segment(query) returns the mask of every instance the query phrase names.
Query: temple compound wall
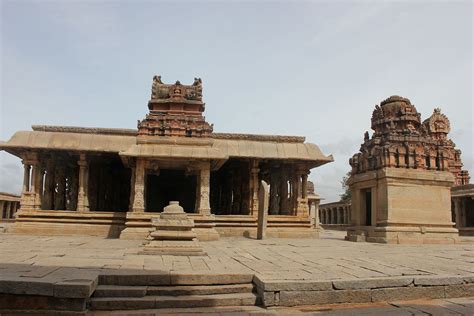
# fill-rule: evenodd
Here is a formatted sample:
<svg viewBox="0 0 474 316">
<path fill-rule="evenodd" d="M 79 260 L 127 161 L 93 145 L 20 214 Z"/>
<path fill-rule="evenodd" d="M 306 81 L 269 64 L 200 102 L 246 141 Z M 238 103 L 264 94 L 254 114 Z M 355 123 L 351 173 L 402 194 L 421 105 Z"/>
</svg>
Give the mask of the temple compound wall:
<svg viewBox="0 0 474 316">
<path fill-rule="evenodd" d="M 450 123 L 447 117 L 437 108 L 427 120 L 421 122 L 421 116 L 408 99 L 393 95 L 375 107 L 372 116 L 372 128 L 374 132 L 371 137 L 366 133 L 359 152 L 350 159 L 352 173 L 348 182 L 352 193 L 352 221 L 346 237 L 347 240 L 387 243 L 455 243 L 458 238 L 458 230 L 454 225 L 451 214 L 451 187 L 465 184 L 470 180 L 467 171 L 462 170 L 461 151 L 455 148 L 455 144 L 448 137 Z"/>
<path fill-rule="evenodd" d="M 351 221 L 351 202 L 335 202 L 331 203 L 320 204 L 319 215 L 320 222 L 323 228 L 336 229 L 334 228 L 346 229 L 350 225 Z"/>
<path fill-rule="evenodd" d="M 456 227 L 459 231 L 459 234 L 465 236 L 474 236 L 474 184 L 467 184 L 459 186 L 451 188 L 452 212 L 452 221 L 456 223 Z"/>
<path fill-rule="evenodd" d="M 20 196 L 8 193 L 2 192 L 0 192 L 0 220 L 13 220 L 14 218 L 15 213 L 16 213 L 20 206 Z"/>
<path fill-rule="evenodd" d="M 258 187 L 262 179 L 270 185 L 267 236 L 301 237 L 317 235 L 310 208 L 312 201 L 308 195 L 308 176 L 311 169 L 332 161 L 332 156 L 325 156 L 315 144 L 305 143 L 305 137 L 220 133 L 215 133 L 203 115 L 205 104 L 202 100 L 202 80 L 196 78 L 192 85 L 162 83 L 160 75 L 153 78 L 151 99 L 148 103 L 149 112 L 144 119 L 138 122 L 137 129 L 118 129 L 53 126 L 33 126 L 31 131 L 19 131 L 7 142 L 0 143 L 0 148 L 23 159 L 24 173 L 21 207 L 12 230 L 17 233 L 54 234 L 83 234 L 136 239 L 146 238 L 151 227 L 151 218 L 158 215 L 170 201 L 177 201 L 195 222 L 199 240 L 216 240 L 219 236 L 254 235 L 257 227 Z"/>
</svg>

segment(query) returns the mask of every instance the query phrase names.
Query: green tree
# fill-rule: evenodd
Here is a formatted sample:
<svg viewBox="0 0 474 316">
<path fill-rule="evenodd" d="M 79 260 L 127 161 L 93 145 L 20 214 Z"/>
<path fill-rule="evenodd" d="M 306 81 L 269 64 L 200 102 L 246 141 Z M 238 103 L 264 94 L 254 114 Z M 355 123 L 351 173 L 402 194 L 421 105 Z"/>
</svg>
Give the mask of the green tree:
<svg viewBox="0 0 474 316">
<path fill-rule="evenodd" d="M 341 182 L 341 185 L 344 191 L 344 193 L 340 195 L 340 201 L 343 202 L 350 202 L 351 200 L 351 192 L 348 183 L 348 179 L 350 178 L 351 174 L 351 173 L 349 170 L 343 178 Z"/>
</svg>

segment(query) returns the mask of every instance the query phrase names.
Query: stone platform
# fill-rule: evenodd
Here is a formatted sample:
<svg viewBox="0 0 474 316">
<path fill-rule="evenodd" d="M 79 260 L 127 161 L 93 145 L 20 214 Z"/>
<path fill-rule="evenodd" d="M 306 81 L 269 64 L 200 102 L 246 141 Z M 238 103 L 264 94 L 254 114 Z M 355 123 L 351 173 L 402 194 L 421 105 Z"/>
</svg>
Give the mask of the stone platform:
<svg viewBox="0 0 474 316">
<path fill-rule="evenodd" d="M 63 237 L 25 236 L 5 234 L 0 234 L 0 309 L 17 308 L 26 306 L 46 310 L 74 310 L 80 313 L 91 307 L 91 298 L 100 286 L 112 285 L 127 288 L 114 288 L 115 292 L 124 290 L 143 293 L 131 303 L 117 300 L 123 306 L 135 309 L 143 309 L 174 304 L 156 296 L 156 286 L 166 286 L 166 292 L 177 286 L 198 286 L 187 291 L 202 291 L 205 286 L 224 285 L 208 304 L 221 304 L 259 303 L 268 308 L 299 305 L 383 302 L 390 300 L 423 299 L 443 299 L 474 296 L 474 238 L 462 236 L 461 243 L 453 245 L 393 245 L 343 242 L 344 232 L 325 231 L 320 239 L 275 239 L 257 240 L 241 238 L 222 238 L 217 241 L 201 243 L 208 256 L 151 256 L 138 254 L 142 247 L 141 242 L 130 240 L 106 239 L 94 237 Z M 233 294 L 223 293 L 223 288 L 240 287 L 247 288 L 251 283 L 258 299 L 247 293 Z M 183 301 L 194 303 L 204 301 L 186 297 Z"/>
</svg>

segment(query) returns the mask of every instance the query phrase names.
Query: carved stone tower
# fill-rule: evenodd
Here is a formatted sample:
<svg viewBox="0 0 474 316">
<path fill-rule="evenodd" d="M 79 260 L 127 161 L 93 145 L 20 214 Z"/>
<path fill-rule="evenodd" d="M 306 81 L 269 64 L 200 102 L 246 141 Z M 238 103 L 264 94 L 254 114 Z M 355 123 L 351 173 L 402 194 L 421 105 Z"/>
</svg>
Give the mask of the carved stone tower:
<svg viewBox="0 0 474 316">
<path fill-rule="evenodd" d="M 138 122 L 138 127 L 139 135 L 162 136 L 206 137 L 212 134 L 213 126 L 206 122 L 203 113 L 205 109 L 205 104 L 202 100 L 202 82 L 200 78 L 195 78 L 192 85 L 183 85 L 178 81 L 174 84 L 164 84 L 161 80 L 161 76 L 155 76 L 153 80 L 151 98 L 148 103 L 149 113 L 144 120 Z"/>
<path fill-rule="evenodd" d="M 456 241 L 458 232 L 453 226 L 451 215 L 450 188 L 456 184 L 462 184 L 466 179 L 466 172 L 461 170 L 460 151 L 455 149 L 455 145 L 447 136 L 450 130 L 449 120 L 439 109 L 435 109 L 433 115 L 422 123 L 420 114 L 407 98 L 392 96 L 374 107 L 371 126 L 374 132 L 371 138 L 367 131 L 359 152 L 350 159 L 352 170 L 349 182 L 352 194 L 352 226 L 348 231 L 347 240 L 389 243 L 451 243 Z"/>
</svg>

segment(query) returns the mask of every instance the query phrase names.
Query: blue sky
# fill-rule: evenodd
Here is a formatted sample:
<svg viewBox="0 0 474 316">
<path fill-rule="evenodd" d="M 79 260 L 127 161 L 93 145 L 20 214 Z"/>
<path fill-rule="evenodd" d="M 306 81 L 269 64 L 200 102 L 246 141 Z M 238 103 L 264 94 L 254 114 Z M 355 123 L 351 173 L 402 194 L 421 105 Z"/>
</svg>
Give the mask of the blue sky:
<svg viewBox="0 0 474 316">
<path fill-rule="evenodd" d="M 375 104 L 394 94 L 408 97 L 426 119 L 437 106 L 451 119 L 451 137 L 462 151 L 465 166 L 474 177 L 473 120 L 473 7 L 471 1 L 235 1 L 228 2 L 214 1 L 11 1 L 1 0 L 1 68 L 0 139 L 6 141 L 18 130 L 27 130 L 34 124 L 135 128 L 137 120 L 145 117 L 153 74 L 161 74 L 165 82 L 191 83 L 194 77 L 202 77 L 207 120 L 214 124 L 214 131 L 224 132 L 301 135 L 320 146 L 325 154 L 334 154 L 335 162 L 313 170 L 310 179 L 316 182 L 316 190 L 327 202 L 337 200 L 341 192 L 340 179 L 350 169 L 347 159 L 359 150 L 364 131 L 370 130 L 370 117 Z M 0 156 L 0 191 L 19 192 L 21 188 L 22 170 L 20 160 L 3 152 Z"/>
</svg>

